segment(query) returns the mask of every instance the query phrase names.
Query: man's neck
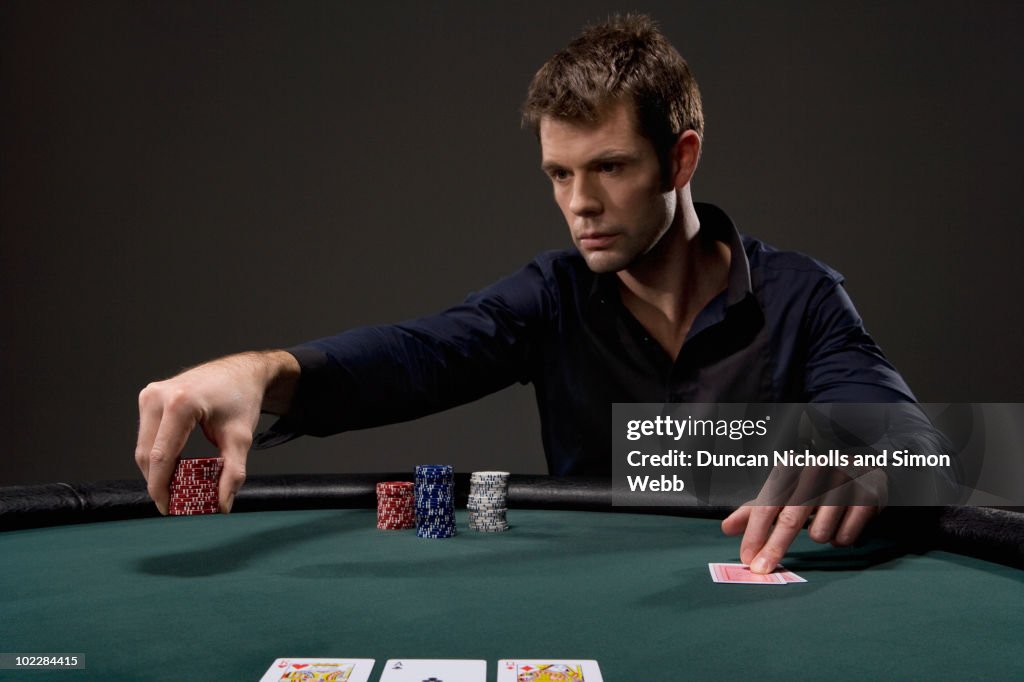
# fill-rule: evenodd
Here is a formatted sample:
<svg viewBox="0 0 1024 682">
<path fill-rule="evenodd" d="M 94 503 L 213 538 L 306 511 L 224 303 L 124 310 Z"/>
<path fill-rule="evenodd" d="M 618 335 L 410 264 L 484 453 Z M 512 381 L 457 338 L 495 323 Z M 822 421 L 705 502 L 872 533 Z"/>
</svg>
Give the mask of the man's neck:
<svg viewBox="0 0 1024 682">
<path fill-rule="evenodd" d="M 715 296 L 726 288 L 731 257 L 728 247 L 720 242 L 699 237 L 700 223 L 687 186 L 678 192 L 678 204 L 673 224 L 656 246 L 634 265 L 617 273 L 623 303 L 660 344 L 669 356 L 675 359 L 696 316 Z"/>
</svg>

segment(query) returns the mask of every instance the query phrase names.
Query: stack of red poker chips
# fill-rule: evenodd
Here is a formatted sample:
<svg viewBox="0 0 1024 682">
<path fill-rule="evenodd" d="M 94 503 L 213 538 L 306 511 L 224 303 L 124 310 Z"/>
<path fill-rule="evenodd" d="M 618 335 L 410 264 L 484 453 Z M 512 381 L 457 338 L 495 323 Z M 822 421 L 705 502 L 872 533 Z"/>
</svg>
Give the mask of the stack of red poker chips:
<svg viewBox="0 0 1024 682">
<path fill-rule="evenodd" d="M 223 458 L 197 458 L 195 459 L 182 459 L 178 461 L 170 487 L 169 515 L 190 515 L 213 514 L 219 512 L 219 480 L 223 466 Z"/>
<path fill-rule="evenodd" d="M 410 482 L 398 481 L 378 482 L 376 488 L 378 505 L 377 528 L 381 530 L 398 530 L 415 528 L 414 484 Z"/>
</svg>

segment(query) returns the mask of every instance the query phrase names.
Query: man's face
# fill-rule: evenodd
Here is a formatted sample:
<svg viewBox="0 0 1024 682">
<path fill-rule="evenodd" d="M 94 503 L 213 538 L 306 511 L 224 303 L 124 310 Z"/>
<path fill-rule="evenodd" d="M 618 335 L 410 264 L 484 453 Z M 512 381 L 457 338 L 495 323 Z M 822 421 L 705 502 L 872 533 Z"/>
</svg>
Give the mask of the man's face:
<svg viewBox="0 0 1024 682">
<path fill-rule="evenodd" d="M 591 269 L 596 272 L 614 272 L 631 267 L 654 247 L 668 230 L 674 219 L 677 201 L 674 189 L 665 190 L 658 160 L 653 144 L 638 132 L 631 103 L 627 101 L 609 106 L 598 123 L 590 125 L 548 117 L 542 119 L 540 125 L 542 168 L 552 181 L 555 199 L 569 226 L 573 241 Z"/>
</svg>

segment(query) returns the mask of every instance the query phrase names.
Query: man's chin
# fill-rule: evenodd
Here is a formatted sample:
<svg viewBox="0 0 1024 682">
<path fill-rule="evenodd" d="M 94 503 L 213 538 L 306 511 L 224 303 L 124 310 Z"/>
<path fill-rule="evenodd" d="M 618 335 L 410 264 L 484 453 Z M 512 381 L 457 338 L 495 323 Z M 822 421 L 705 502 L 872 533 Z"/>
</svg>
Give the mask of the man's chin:
<svg viewBox="0 0 1024 682">
<path fill-rule="evenodd" d="M 611 273 L 617 272 L 625 268 L 628 264 L 621 255 L 608 251 L 580 251 L 590 270 L 598 274 Z"/>
</svg>

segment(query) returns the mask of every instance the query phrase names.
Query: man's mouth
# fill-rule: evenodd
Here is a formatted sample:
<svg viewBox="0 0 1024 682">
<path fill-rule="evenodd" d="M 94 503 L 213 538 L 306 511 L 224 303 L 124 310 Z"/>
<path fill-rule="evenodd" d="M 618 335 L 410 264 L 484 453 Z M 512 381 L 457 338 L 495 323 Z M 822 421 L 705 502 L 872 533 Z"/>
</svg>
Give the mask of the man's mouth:
<svg viewBox="0 0 1024 682">
<path fill-rule="evenodd" d="M 579 247 L 590 250 L 598 250 L 608 248 L 618 236 L 616 233 L 600 232 L 584 232 L 579 237 Z"/>
</svg>

